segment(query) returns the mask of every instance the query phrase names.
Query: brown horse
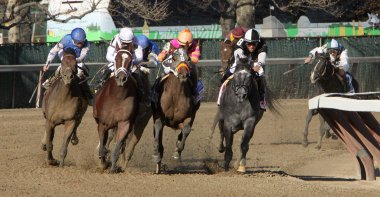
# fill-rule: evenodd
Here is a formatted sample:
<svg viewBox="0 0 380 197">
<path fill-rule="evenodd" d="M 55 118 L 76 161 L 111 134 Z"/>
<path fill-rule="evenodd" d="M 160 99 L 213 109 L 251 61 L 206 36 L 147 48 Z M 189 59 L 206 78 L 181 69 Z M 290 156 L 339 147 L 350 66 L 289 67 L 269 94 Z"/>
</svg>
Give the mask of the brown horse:
<svg viewBox="0 0 380 197">
<path fill-rule="evenodd" d="M 137 87 L 136 80 L 131 75 L 130 66 L 132 62 L 132 55 L 130 51 L 132 50 L 132 44 L 128 44 L 126 49 L 118 49 L 115 59 L 115 65 L 116 69 L 114 73 L 115 76 L 111 77 L 101 88 L 97 93 L 95 97 L 95 104 L 93 110 L 93 116 L 98 126 L 98 131 L 100 144 L 99 149 L 99 156 L 103 169 L 107 168 L 108 165 L 106 161 L 106 150 L 105 145 L 107 141 L 108 131 L 109 130 L 117 127 L 115 146 L 111 156 L 111 160 L 112 164 L 111 168 L 111 172 L 116 172 L 117 168 L 116 163 L 119 157 L 119 153 L 123 144 L 131 131 L 134 125 L 137 114 L 138 107 L 137 104 Z"/>
<path fill-rule="evenodd" d="M 58 165 L 63 166 L 65 157 L 66 157 L 68 144 L 71 138 L 76 138 L 76 130 L 80 123 L 88 105 L 88 100 L 80 86 L 80 80 L 77 76 L 77 65 L 75 53 L 73 50 L 69 49 L 65 51 L 64 50 L 61 62 L 60 76 L 45 93 L 43 100 L 43 114 L 46 120 L 45 125 L 45 134 L 42 140 L 42 149 L 48 152 L 47 159 L 48 164 L 53 165 Z M 52 154 L 53 146 L 54 130 L 56 126 L 64 123 L 65 127 L 64 141 L 61 148 L 60 161 L 55 160 Z M 72 139 L 72 143 L 75 145 L 77 143 L 77 139 Z"/>
<path fill-rule="evenodd" d="M 220 42 L 220 50 L 221 68 L 219 70 L 220 74 L 222 74 L 223 75 L 225 70 L 229 68 L 230 64 L 232 63 L 231 61 L 233 54 L 233 43 L 231 42 Z"/>
<path fill-rule="evenodd" d="M 181 133 L 178 135 L 177 142 L 177 146 L 173 156 L 176 159 L 180 160 L 182 152 L 184 148 L 186 139 L 190 133 L 195 117 L 196 113 L 200 106 L 200 103 L 194 104 L 194 99 L 191 92 L 192 84 L 188 76 L 190 71 L 187 54 L 181 49 L 179 49 L 173 53 L 174 65 L 177 65 L 175 71 L 170 72 L 162 79 L 163 87 L 162 93 L 160 95 L 160 102 L 157 108 L 152 104 L 152 108 L 154 123 L 154 147 L 153 160 L 156 164 L 156 173 L 161 173 L 161 161 L 163 156 L 164 148 L 162 143 L 163 129 L 165 125 L 173 129 L 181 129 Z"/>
</svg>

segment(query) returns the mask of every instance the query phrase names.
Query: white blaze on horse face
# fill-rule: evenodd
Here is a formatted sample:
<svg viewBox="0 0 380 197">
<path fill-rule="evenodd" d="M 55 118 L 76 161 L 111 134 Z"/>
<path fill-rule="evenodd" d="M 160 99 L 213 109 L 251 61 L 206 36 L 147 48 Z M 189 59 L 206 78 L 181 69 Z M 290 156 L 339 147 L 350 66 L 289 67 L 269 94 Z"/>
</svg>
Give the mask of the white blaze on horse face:
<svg viewBox="0 0 380 197">
<path fill-rule="evenodd" d="M 126 53 L 123 53 L 122 56 L 122 67 L 124 67 L 126 59 L 130 56 Z"/>
</svg>

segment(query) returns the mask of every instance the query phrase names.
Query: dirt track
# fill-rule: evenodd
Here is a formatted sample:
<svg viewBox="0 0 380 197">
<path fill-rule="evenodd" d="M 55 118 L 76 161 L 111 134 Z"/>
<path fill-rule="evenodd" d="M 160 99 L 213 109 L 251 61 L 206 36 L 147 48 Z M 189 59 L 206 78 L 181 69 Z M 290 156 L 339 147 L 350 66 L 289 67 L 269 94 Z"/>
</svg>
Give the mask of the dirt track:
<svg viewBox="0 0 380 197">
<path fill-rule="evenodd" d="M 41 150 L 40 143 L 44 130 L 44 120 L 40 109 L 30 109 L 0 110 L 0 128 L 2 141 L 0 145 L 0 196 L 148 196 L 292 196 L 378 196 L 380 191 L 380 180 L 370 182 L 357 180 L 356 168 L 353 160 L 348 152 L 338 140 L 324 139 L 321 150 L 314 149 L 317 139 L 318 121 L 316 117 L 312 122 L 308 140 L 312 142 L 307 148 L 303 148 L 301 144 L 304 121 L 307 110 L 307 100 L 283 100 L 281 110 L 283 117 L 277 117 L 267 111 L 263 119 L 258 125 L 248 152 L 248 172 L 244 175 L 238 173 L 232 168 L 228 173 L 221 170 L 220 165 L 224 155 L 219 153 L 216 147 L 219 139 L 216 132 L 210 144 L 208 140 L 209 128 L 216 109 L 216 103 L 203 103 L 198 113 L 193 130 L 188 139 L 183 155 L 182 163 L 174 161 L 171 157 L 174 148 L 177 132 L 169 129 L 164 129 L 164 138 L 165 154 L 163 160 L 166 170 L 164 174 L 158 175 L 153 174 L 156 165 L 150 160 L 153 149 L 152 122 L 149 123 L 126 172 L 117 174 L 100 171 L 96 148 L 98 139 L 95 121 L 92 117 L 92 108 L 89 108 L 78 130 L 79 144 L 75 146 L 70 145 L 64 168 L 49 166 L 45 164 L 46 152 Z M 63 127 L 59 126 L 56 130 L 54 145 L 54 156 L 59 159 L 59 151 L 62 140 Z M 238 143 L 240 138 L 235 136 L 234 145 L 234 157 L 239 153 Z M 377 168 L 378 180 L 380 175 Z M 376 114 L 378 121 L 380 116 Z"/>
</svg>

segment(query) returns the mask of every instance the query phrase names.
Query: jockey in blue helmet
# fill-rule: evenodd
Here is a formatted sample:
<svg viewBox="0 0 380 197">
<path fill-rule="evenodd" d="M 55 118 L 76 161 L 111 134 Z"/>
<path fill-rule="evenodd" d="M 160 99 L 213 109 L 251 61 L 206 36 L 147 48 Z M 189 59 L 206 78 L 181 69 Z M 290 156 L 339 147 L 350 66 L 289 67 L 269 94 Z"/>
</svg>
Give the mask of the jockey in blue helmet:
<svg viewBox="0 0 380 197">
<path fill-rule="evenodd" d="M 135 44 L 139 50 L 140 47 L 143 52 L 143 61 L 147 61 L 152 62 L 156 65 L 158 65 L 158 59 L 159 49 L 157 43 L 154 42 L 150 40 L 144 35 L 137 35 L 135 39 Z"/>
<path fill-rule="evenodd" d="M 43 71 L 46 72 L 49 68 L 56 55 L 58 54 L 59 58 L 62 59 L 63 51 L 69 48 L 73 49 L 75 52 L 78 69 L 77 76 L 82 79 L 86 76 L 88 76 L 88 70 L 83 62 L 89 50 L 89 43 L 86 38 L 86 32 L 81 28 L 76 28 L 71 31 L 71 33 L 64 36 L 50 51 L 47 58 L 46 63 L 43 68 Z M 47 89 L 55 80 L 58 76 L 61 66 L 59 66 L 56 71 L 54 76 L 44 82 L 43 85 Z M 84 88 L 85 92 L 90 99 L 92 99 L 92 95 L 90 91 L 89 87 L 87 83 L 82 83 Z"/>
</svg>

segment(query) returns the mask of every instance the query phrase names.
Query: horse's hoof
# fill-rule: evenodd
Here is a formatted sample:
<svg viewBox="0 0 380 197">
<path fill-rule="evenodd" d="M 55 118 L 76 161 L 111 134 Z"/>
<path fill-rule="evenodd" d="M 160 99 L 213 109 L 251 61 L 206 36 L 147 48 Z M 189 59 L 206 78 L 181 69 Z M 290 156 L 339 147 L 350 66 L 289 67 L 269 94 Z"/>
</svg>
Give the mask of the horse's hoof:
<svg viewBox="0 0 380 197">
<path fill-rule="evenodd" d="M 246 167 L 244 166 L 239 166 L 237 170 L 238 172 L 242 173 L 246 173 Z"/>
<path fill-rule="evenodd" d="M 181 154 L 180 153 L 176 151 L 176 152 L 173 153 L 172 157 L 176 160 L 181 160 Z"/>
<path fill-rule="evenodd" d="M 321 145 L 317 145 L 315 148 L 315 149 L 320 150 L 321 149 Z"/>
<path fill-rule="evenodd" d="M 302 145 L 305 149 L 308 145 L 308 142 L 304 142 L 306 141 L 302 142 Z"/>
<path fill-rule="evenodd" d="M 162 161 L 161 160 L 162 158 L 158 155 L 152 155 L 152 160 L 154 163 L 158 163 Z"/>
<path fill-rule="evenodd" d="M 161 172 L 161 163 L 157 163 L 156 166 L 155 174 L 156 172 L 156 174 L 160 174 Z"/>
<path fill-rule="evenodd" d="M 335 135 L 331 135 L 331 139 L 336 140 L 339 138 L 334 134 Z"/>
<path fill-rule="evenodd" d="M 46 144 L 42 144 L 41 147 L 41 148 L 43 151 L 47 151 Z"/>
<path fill-rule="evenodd" d="M 71 140 L 71 144 L 73 145 L 77 145 L 79 142 L 79 140 L 76 136 L 74 139 L 74 136 Z"/>
<path fill-rule="evenodd" d="M 60 163 L 58 160 L 54 159 L 49 159 L 48 161 L 47 159 L 47 164 L 52 166 L 56 166 L 61 164 Z"/>
<path fill-rule="evenodd" d="M 219 152 L 221 153 L 225 152 L 225 147 L 223 146 L 219 146 L 218 149 Z"/>
</svg>

